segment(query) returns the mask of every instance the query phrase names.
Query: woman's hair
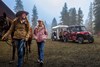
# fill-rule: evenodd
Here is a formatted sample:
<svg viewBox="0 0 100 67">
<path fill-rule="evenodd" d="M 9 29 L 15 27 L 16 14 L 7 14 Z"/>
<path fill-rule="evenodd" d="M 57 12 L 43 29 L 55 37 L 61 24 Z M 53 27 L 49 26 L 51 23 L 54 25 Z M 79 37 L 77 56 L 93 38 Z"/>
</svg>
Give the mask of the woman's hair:
<svg viewBox="0 0 100 67">
<path fill-rule="evenodd" d="M 27 17 L 25 17 L 27 23 L 28 22 L 29 22 Z"/>
</svg>

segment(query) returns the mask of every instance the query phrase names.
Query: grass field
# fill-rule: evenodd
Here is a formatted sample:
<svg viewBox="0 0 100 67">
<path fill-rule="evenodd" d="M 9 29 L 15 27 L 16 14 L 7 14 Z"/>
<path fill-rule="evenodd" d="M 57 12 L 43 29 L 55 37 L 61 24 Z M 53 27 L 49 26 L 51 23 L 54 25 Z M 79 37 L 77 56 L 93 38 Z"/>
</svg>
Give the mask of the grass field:
<svg viewBox="0 0 100 67">
<path fill-rule="evenodd" d="M 81 44 L 70 42 L 66 43 L 55 41 L 47 40 L 45 46 L 45 58 L 43 67 L 100 67 L 100 38 L 96 37 L 95 38 L 95 42 L 92 44 L 84 43 L 86 44 Z M 12 64 L 9 64 L 9 62 L 11 59 L 11 55 L 12 51 L 11 53 L 12 48 L 4 42 L 0 42 L 0 67 L 16 67 L 17 61 L 17 56 L 16 58 L 16 62 Z M 27 60 L 28 61 L 24 63 L 24 67 L 40 67 L 40 66 L 37 62 L 36 64 L 37 58 L 37 46 L 35 41 L 33 41 L 32 44 L 32 52 L 33 53 L 29 54 L 29 59 Z"/>
</svg>

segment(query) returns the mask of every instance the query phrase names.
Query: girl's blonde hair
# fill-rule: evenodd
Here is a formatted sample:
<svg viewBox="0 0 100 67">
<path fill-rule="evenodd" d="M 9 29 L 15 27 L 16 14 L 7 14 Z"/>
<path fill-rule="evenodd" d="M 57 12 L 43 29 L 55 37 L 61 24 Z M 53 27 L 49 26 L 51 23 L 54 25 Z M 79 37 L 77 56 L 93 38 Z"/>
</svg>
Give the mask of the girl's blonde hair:
<svg viewBox="0 0 100 67">
<path fill-rule="evenodd" d="M 38 22 L 42 22 L 42 24 L 44 27 L 45 29 L 45 26 L 44 21 L 40 20 L 38 20 Z M 37 26 L 39 26 L 39 23 L 37 23 Z"/>
</svg>

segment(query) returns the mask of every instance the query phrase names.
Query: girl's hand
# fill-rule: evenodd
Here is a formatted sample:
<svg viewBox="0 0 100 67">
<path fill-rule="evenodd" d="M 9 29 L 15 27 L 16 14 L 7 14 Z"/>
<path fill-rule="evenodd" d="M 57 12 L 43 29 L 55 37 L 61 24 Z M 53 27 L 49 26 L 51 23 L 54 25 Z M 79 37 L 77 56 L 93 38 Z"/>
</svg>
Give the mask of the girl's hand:
<svg viewBox="0 0 100 67">
<path fill-rule="evenodd" d="M 48 38 L 47 37 L 46 35 L 42 35 L 42 37 L 44 40 Z"/>
<path fill-rule="evenodd" d="M 34 39 L 37 40 L 38 39 L 35 35 Z"/>
</svg>

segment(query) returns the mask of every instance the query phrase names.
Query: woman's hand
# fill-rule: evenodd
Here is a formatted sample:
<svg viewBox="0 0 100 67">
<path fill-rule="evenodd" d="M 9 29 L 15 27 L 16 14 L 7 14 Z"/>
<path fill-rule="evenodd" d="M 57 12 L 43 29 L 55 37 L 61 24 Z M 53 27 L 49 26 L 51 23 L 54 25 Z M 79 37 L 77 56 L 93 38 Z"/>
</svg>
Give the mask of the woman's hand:
<svg viewBox="0 0 100 67">
<path fill-rule="evenodd" d="M 2 39 L 3 41 L 7 39 L 6 36 L 3 36 Z"/>
<path fill-rule="evenodd" d="M 28 41 L 29 38 L 26 38 L 25 41 Z"/>
</svg>

